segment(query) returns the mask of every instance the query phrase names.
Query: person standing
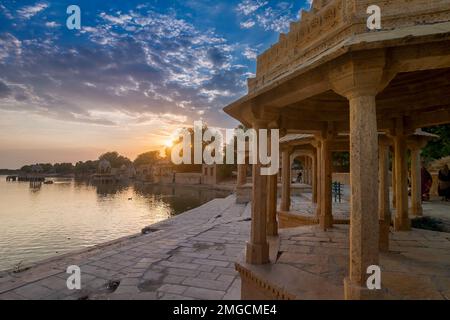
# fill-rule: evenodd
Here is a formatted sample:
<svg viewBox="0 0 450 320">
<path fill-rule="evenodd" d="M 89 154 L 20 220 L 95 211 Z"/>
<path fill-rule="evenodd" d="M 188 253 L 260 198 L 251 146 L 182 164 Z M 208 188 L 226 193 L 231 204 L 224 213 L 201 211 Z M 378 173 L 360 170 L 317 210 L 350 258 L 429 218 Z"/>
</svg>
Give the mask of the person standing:
<svg viewBox="0 0 450 320">
<path fill-rule="evenodd" d="M 297 177 L 297 183 L 302 183 L 302 173 L 300 170 Z"/>
<path fill-rule="evenodd" d="M 433 182 L 432 176 L 426 168 L 424 163 L 422 163 L 421 174 L 421 187 L 422 201 L 429 201 L 430 199 L 430 192 Z"/>
<path fill-rule="evenodd" d="M 450 173 L 449 166 L 445 165 L 443 169 L 439 171 L 439 189 L 438 187 L 439 196 L 443 197 L 443 201 L 449 201 L 450 199 Z"/>
</svg>

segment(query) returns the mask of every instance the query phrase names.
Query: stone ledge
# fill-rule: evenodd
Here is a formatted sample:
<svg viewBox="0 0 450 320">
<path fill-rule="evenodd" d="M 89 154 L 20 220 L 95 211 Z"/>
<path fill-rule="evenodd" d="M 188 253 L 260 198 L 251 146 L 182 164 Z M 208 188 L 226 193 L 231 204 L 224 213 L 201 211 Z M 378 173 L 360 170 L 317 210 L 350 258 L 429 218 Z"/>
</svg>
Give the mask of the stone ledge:
<svg viewBox="0 0 450 320">
<path fill-rule="evenodd" d="M 319 224 L 319 219 L 315 216 L 298 212 L 291 212 L 279 211 L 278 213 L 279 223 L 279 227 L 283 229 L 288 228 L 294 228 L 302 226 L 306 226 L 315 225 Z M 334 225 L 349 225 L 351 220 L 343 218 L 336 218 L 332 221 Z"/>
<path fill-rule="evenodd" d="M 262 299 L 269 300 L 344 300 L 344 295 L 343 286 L 336 286 L 315 275 L 296 268 L 290 265 L 278 263 L 259 266 L 251 265 L 240 262 L 236 262 L 235 267 L 241 276 L 242 282 L 242 300 Z"/>
</svg>

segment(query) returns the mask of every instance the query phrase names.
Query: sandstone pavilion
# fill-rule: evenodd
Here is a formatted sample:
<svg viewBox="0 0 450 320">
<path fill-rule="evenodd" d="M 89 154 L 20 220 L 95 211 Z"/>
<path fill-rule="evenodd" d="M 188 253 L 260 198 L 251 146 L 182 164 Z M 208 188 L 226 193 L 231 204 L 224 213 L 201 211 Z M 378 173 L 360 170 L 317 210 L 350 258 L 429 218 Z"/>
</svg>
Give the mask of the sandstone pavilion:
<svg viewBox="0 0 450 320">
<path fill-rule="evenodd" d="M 450 0 L 400 0 L 396 1 L 358 0 L 314 0 L 310 12 L 302 12 L 300 21 L 291 23 L 289 33 L 280 35 L 278 42 L 258 57 L 256 77 L 248 80 L 248 94 L 225 108 L 225 112 L 251 129 L 280 129 L 282 157 L 281 205 L 277 206 L 277 176 L 260 176 L 261 164 L 253 165 L 251 190 L 252 206 L 251 233 L 244 258 L 235 265 L 242 278 L 242 299 L 450 299 L 450 240 L 448 234 L 411 228 L 411 215 L 421 215 L 420 176 L 420 150 L 431 137 L 419 130 L 425 127 L 450 123 Z M 331 156 L 334 151 L 350 151 L 350 200 L 347 218 L 337 217 L 333 211 L 331 183 Z M 294 155 L 304 157 L 308 183 L 312 184 L 314 215 L 306 218 L 290 209 L 290 166 Z M 381 30 L 372 31 L 367 28 L 367 7 L 378 4 L 382 14 Z M 375 265 L 382 269 L 382 290 L 367 289 L 368 268 Z M 408 194 L 408 152 L 411 152 L 411 209 Z M 241 167 L 238 171 L 240 188 L 246 182 L 242 175 L 247 171 Z M 390 200 L 389 186 L 392 182 L 394 197 Z M 393 175 L 390 179 L 391 158 Z"/>
</svg>

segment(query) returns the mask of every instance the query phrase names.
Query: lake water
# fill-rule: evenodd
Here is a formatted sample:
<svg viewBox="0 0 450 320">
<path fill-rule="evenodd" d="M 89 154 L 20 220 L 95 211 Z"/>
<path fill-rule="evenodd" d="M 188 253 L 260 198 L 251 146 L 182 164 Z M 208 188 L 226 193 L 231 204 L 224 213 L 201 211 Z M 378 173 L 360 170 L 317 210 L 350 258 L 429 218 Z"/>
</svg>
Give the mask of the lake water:
<svg viewBox="0 0 450 320">
<path fill-rule="evenodd" d="M 149 186 L 135 184 L 116 186 L 93 186 L 86 182 L 70 179 L 54 178 L 54 185 L 43 185 L 39 188 L 31 188 L 28 182 L 6 182 L 6 176 L 0 176 L 0 270 L 10 269 L 19 265 L 24 265 L 58 255 L 99 244 L 137 233 L 143 228 L 199 206 L 215 198 L 222 198 L 230 194 L 226 191 L 218 191 L 197 187 Z"/>
</svg>

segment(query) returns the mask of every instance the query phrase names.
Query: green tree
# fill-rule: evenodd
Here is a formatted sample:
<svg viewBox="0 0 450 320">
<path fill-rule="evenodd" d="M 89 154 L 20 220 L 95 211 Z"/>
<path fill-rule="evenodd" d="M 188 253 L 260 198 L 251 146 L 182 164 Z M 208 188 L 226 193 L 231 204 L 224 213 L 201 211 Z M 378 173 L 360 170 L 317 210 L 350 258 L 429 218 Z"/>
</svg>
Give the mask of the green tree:
<svg viewBox="0 0 450 320">
<path fill-rule="evenodd" d="M 76 164 L 74 169 L 75 173 L 75 174 L 80 175 L 92 174 L 95 173 L 98 167 L 98 161 L 89 161 L 91 160 L 84 162 L 80 161 Z"/>
<path fill-rule="evenodd" d="M 350 169 L 350 153 L 348 152 L 336 152 L 332 154 L 333 158 L 333 165 L 340 170 L 344 172 L 348 172 Z"/>
<path fill-rule="evenodd" d="M 186 130 L 190 133 L 191 139 L 191 164 L 184 164 L 175 166 L 175 170 L 178 172 L 182 173 L 193 172 L 201 172 L 202 168 L 202 165 L 198 165 L 194 164 L 194 129 L 192 128 L 184 128 L 184 130 Z M 182 135 L 176 140 L 174 141 L 174 145 L 176 145 L 180 143 L 182 143 L 183 139 Z M 208 142 L 204 142 L 202 138 L 202 154 L 209 143 Z M 202 137 L 208 128 L 206 124 L 204 124 L 202 128 Z M 166 149 L 166 154 L 170 160 L 171 154 L 171 149 Z M 181 156 L 183 155 L 181 151 Z"/>
<path fill-rule="evenodd" d="M 131 160 L 125 157 L 120 155 L 118 152 L 114 151 L 115 152 L 108 152 L 104 154 L 99 157 L 99 160 L 106 160 L 110 163 L 112 168 L 119 168 L 123 165 L 124 165 L 128 166 L 132 164 Z"/>
<path fill-rule="evenodd" d="M 29 173 L 33 170 L 32 169 L 31 165 L 26 165 L 22 167 L 21 166 L 20 171 L 27 173 Z"/>
<path fill-rule="evenodd" d="M 57 163 L 53 165 L 53 170 L 54 168 L 55 173 L 60 174 L 69 174 L 73 172 L 74 170 L 74 166 L 71 164 L 73 163 Z"/>
<path fill-rule="evenodd" d="M 54 173 L 54 169 L 52 164 L 50 163 L 41 163 L 37 165 L 40 166 L 42 169 L 44 174 L 45 173 Z"/>
<path fill-rule="evenodd" d="M 450 125 L 443 125 L 439 126 L 425 128 L 424 131 L 435 134 L 440 136 L 440 138 L 434 141 L 430 141 L 426 147 L 422 150 L 422 155 L 424 159 L 433 160 L 440 159 L 444 157 L 450 156 Z"/>
<path fill-rule="evenodd" d="M 150 165 L 154 164 L 161 159 L 160 152 L 158 151 L 151 151 L 138 155 L 137 157 L 134 161 L 135 168 L 136 167 L 143 165 Z"/>
</svg>

